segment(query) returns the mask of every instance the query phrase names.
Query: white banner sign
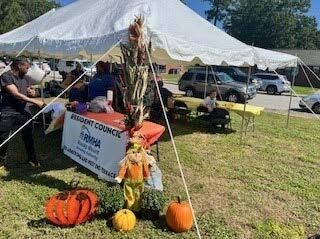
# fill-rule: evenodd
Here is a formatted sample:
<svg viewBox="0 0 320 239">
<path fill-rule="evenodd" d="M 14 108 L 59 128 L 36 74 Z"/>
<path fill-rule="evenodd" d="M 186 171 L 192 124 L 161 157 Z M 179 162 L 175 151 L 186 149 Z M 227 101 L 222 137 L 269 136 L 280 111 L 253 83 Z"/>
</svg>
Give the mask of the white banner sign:
<svg viewBox="0 0 320 239">
<path fill-rule="evenodd" d="M 96 174 L 101 178 L 114 182 L 114 178 L 118 175 L 119 163 L 125 156 L 127 140 L 127 134 L 117 129 L 107 125 L 71 112 L 67 111 L 65 117 L 64 127 L 63 132 L 62 147 L 64 154 Z"/>
</svg>

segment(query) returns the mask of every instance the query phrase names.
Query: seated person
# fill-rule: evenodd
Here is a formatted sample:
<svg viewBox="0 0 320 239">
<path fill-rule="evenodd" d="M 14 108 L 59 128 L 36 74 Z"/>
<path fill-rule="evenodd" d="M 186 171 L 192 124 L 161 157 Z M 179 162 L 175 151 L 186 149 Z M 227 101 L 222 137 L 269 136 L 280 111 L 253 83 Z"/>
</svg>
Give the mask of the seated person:
<svg viewBox="0 0 320 239">
<path fill-rule="evenodd" d="M 96 65 L 97 71 L 96 75 L 90 80 L 88 87 L 88 97 L 89 101 L 90 101 L 97 97 L 107 97 L 107 93 L 108 91 L 112 91 L 112 93 L 115 89 L 115 82 L 114 77 L 110 74 L 108 74 L 106 63 L 99 61 Z"/>
<path fill-rule="evenodd" d="M 217 92 L 213 90 L 214 91 L 211 91 L 201 104 L 199 108 L 204 109 L 209 113 L 210 113 L 210 119 L 212 120 L 216 120 L 223 119 L 223 120 L 227 119 L 227 116 L 229 116 L 229 112 L 227 110 L 218 108 L 219 106 L 217 102 Z M 224 129 L 225 125 L 226 124 L 222 124 L 221 125 Z"/>
<path fill-rule="evenodd" d="M 161 97 L 163 101 L 164 105 L 168 110 L 168 115 L 171 120 L 173 119 L 173 110 L 174 106 L 173 93 L 166 88 L 163 87 L 163 81 L 158 81 L 158 83 L 160 90 Z M 163 114 L 162 113 L 162 109 L 160 101 L 160 96 L 159 98 L 158 93 L 156 93 L 155 100 L 151 107 L 150 116 L 151 120 L 152 119 L 162 118 Z"/>
<path fill-rule="evenodd" d="M 211 91 L 201 104 L 202 107 L 206 108 L 209 113 L 211 113 L 214 109 L 218 107 L 217 98 L 217 92 L 215 91 Z"/>
<path fill-rule="evenodd" d="M 76 67 L 75 69 L 71 71 L 71 75 L 73 75 L 75 80 L 77 79 L 84 74 L 84 70 L 82 69 L 82 65 L 78 62 L 76 63 Z"/>
</svg>

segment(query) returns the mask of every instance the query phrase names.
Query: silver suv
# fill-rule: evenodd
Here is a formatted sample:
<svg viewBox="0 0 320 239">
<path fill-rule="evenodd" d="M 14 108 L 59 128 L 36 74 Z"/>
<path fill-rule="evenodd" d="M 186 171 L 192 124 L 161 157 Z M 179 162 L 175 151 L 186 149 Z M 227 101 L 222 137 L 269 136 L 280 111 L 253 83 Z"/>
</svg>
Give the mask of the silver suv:
<svg viewBox="0 0 320 239">
<path fill-rule="evenodd" d="M 308 108 L 313 110 L 316 114 L 320 114 L 320 91 L 319 91 L 305 97 L 303 97 L 299 104 L 300 108 L 305 109 L 307 110 Z"/>
<path fill-rule="evenodd" d="M 282 75 L 278 76 L 277 74 L 263 73 L 257 73 L 252 76 L 254 79 L 261 80 L 262 84 L 260 88 L 258 89 L 261 91 L 265 91 L 270 95 L 280 94 L 286 92 L 290 92 L 290 82 L 288 81 L 286 76 Z"/>
<path fill-rule="evenodd" d="M 247 89 L 246 88 L 246 84 L 244 83 L 234 81 L 230 76 L 225 73 L 219 72 L 215 72 L 213 76 L 212 72 L 208 74 L 207 84 L 207 88 L 206 93 L 214 90 L 221 93 L 222 100 L 226 100 L 226 101 L 242 103 L 246 100 L 254 98 L 256 95 L 256 87 L 251 83 L 248 88 L 248 93 L 247 97 L 245 97 Z M 199 96 L 203 96 L 205 91 L 206 79 L 206 72 L 202 70 L 190 70 L 184 74 L 179 81 L 179 90 L 186 92 L 187 96 L 191 97 L 201 95 Z"/>
</svg>

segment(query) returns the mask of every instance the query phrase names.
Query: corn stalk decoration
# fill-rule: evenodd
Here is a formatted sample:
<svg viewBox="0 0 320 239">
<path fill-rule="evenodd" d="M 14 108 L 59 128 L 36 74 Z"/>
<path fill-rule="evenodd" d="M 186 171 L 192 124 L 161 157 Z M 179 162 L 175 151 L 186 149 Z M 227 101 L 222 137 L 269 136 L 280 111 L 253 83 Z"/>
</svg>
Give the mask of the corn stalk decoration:
<svg viewBox="0 0 320 239">
<path fill-rule="evenodd" d="M 129 129 L 133 129 L 141 125 L 146 116 L 144 112 L 145 108 L 143 102 L 144 96 L 148 85 L 149 65 L 147 60 L 147 56 L 146 47 L 143 35 L 143 27 L 144 21 L 143 17 L 136 17 L 134 23 L 129 26 L 129 38 L 127 44 L 121 44 L 121 49 L 124 60 L 124 69 L 126 89 L 124 96 L 125 101 L 127 110 L 127 117 L 125 121 L 126 127 Z M 148 47 L 150 48 L 150 43 Z"/>
</svg>

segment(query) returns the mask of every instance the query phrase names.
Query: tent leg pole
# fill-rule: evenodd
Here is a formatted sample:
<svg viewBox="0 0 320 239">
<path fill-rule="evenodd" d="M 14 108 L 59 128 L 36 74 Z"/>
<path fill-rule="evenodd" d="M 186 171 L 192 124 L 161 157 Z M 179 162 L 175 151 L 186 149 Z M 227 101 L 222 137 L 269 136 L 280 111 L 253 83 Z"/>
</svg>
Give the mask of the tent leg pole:
<svg viewBox="0 0 320 239">
<path fill-rule="evenodd" d="M 56 58 L 54 55 L 53 68 L 54 68 L 53 71 L 53 81 L 56 81 Z"/>
<path fill-rule="evenodd" d="M 251 75 L 252 69 L 250 65 L 249 69 L 247 82 L 246 86 L 245 99 L 244 109 L 242 117 L 241 133 L 240 140 L 240 144 L 244 143 L 243 142 L 243 138 L 245 119 L 245 115 L 247 104 L 247 99 L 249 84 L 249 82 L 251 78 Z M 247 132 L 247 128 L 246 126 L 246 130 Z M 245 134 L 246 136 L 246 131 Z"/>
<path fill-rule="evenodd" d="M 207 92 L 208 80 L 208 67 L 206 64 L 206 72 L 205 83 L 204 98 L 204 100 L 207 96 Z"/>
<path fill-rule="evenodd" d="M 289 105 L 287 119 L 286 128 L 289 129 L 290 120 L 290 116 L 292 103 L 293 93 L 291 89 L 290 94 L 290 96 Z M 293 80 L 291 84 L 292 89 L 293 88 L 295 83 L 295 79 L 296 75 L 294 71 L 294 73 Z"/>
<path fill-rule="evenodd" d="M 216 89 L 217 89 L 220 101 L 223 101 L 223 99 L 218 85 L 215 73 L 212 66 L 210 66 L 211 72 L 213 75 L 213 76 L 215 83 Z"/>
<path fill-rule="evenodd" d="M 91 54 L 90 57 L 90 63 L 91 61 L 90 65 L 93 61 L 93 54 Z M 93 77 L 93 68 L 91 68 L 91 77 Z"/>
<path fill-rule="evenodd" d="M 40 89 L 41 99 L 43 103 L 44 101 L 44 83 L 45 77 L 41 80 L 40 85 Z M 45 115 L 46 114 L 42 113 L 42 118 L 43 128 L 43 132 L 45 135 L 46 126 Z M 40 64 L 40 50 L 38 50 L 38 60 Z M 41 64 L 41 69 L 43 65 L 44 64 Z"/>
</svg>

